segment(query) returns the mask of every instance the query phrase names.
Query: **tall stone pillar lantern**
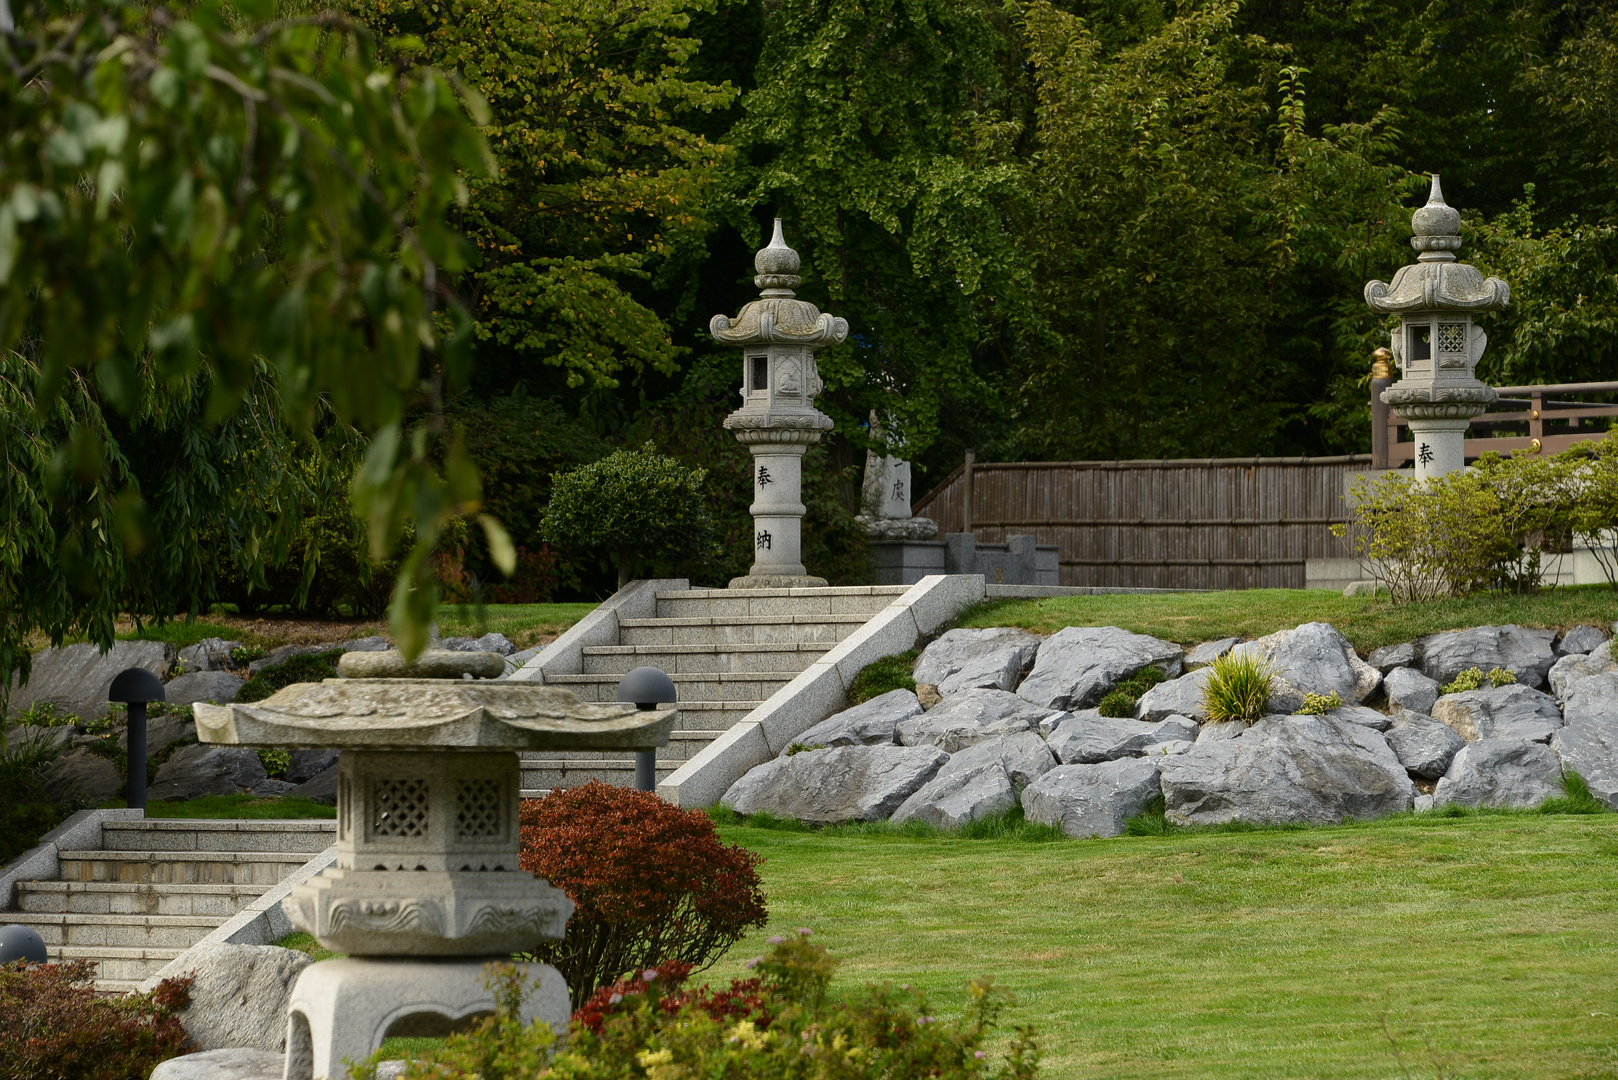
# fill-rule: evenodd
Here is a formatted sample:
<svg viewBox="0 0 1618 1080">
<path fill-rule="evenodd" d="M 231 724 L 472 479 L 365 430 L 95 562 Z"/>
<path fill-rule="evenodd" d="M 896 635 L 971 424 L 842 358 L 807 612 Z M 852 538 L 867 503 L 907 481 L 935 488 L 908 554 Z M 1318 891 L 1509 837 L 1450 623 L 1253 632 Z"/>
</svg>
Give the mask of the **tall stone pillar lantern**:
<svg viewBox="0 0 1618 1080">
<path fill-rule="evenodd" d="M 1464 467 L 1464 440 L 1471 419 L 1483 413 L 1499 395 L 1476 378 L 1475 369 L 1487 346 L 1487 335 L 1474 319 L 1480 313 L 1505 308 L 1511 295 L 1504 280 L 1483 277 L 1474 266 L 1456 261 L 1455 252 L 1461 245 L 1459 212 L 1444 203 L 1439 176 L 1434 174 L 1427 204 L 1414 212 L 1412 247 L 1420 253 L 1417 264 L 1400 268 L 1390 284 L 1371 280 L 1363 293 L 1369 308 L 1380 314 L 1399 314 L 1401 323 L 1392 333 L 1391 348 L 1402 378 L 1382 393 L 1382 400 L 1410 426 L 1416 445 L 1416 479 L 1422 481 Z"/>
<path fill-rule="evenodd" d="M 756 284 L 761 290 L 761 298 L 745 305 L 735 319 L 716 314 L 709 325 L 715 340 L 743 348 L 743 405 L 723 422 L 752 453 L 754 498 L 752 505 L 754 561 L 749 574 L 730 581 L 731 588 L 825 587 L 825 579 L 809 576 L 802 561 L 801 526 L 806 509 L 801 500 L 803 454 L 833 426 L 833 420 L 814 408 L 814 399 L 823 388 L 814 357 L 815 346 L 841 343 L 849 333 L 847 321 L 819 311 L 813 304 L 795 298 L 800 255 L 785 244 L 780 218 L 775 220 L 772 241 L 755 255 Z"/>
</svg>

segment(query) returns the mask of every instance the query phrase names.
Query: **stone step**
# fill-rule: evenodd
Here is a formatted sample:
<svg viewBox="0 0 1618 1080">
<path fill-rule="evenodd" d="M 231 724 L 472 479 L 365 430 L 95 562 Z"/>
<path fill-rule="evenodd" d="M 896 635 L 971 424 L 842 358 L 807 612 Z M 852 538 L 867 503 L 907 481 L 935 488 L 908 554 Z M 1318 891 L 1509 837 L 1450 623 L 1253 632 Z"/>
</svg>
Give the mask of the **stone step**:
<svg viewBox="0 0 1618 1080">
<path fill-rule="evenodd" d="M 717 730 L 673 731 L 669 744 L 656 750 L 658 759 L 682 763 L 699 752 L 724 731 Z M 633 751 L 613 750 L 579 750 L 577 751 L 553 752 L 536 751 L 522 754 L 522 767 L 527 768 L 531 761 L 565 757 L 571 761 L 633 760 Z"/>
<path fill-rule="evenodd" d="M 685 645 L 626 645 L 586 647 L 582 650 L 584 673 L 622 675 L 637 667 L 648 666 L 656 667 L 671 675 L 721 673 L 799 673 L 832 648 L 832 643 L 789 642 L 745 645 L 713 644 Z"/>
<path fill-rule="evenodd" d="M 65 946 L 46 946 L 49 959 L 54 962 L 82 959 L 96 962 L 97 988 L 103 990 L 128 988 L 129 984 L 138 983 L 155 974 L 185 950 L 177 947 L 158 947 L 144 948 Z"/>
<path fill-rule="evenodd" d="M 161 851 L 64 851 L 59 854 L 61 880 L 85 882 L 150 882 L 156 884 L 226 884 L 257 885 L 266 890 L 309 860 L 303 853 L 286 854 L 269 852 L 227 852 L 187 854 Z"/>
<path fill-rule="evenodd" d="M 200 916 L 230 918 L 265 892 L 263 886 L 226 884 L 206 885 L 158 885 L 150 883 L 44 881 L 17 883 L 16 890 L 18 911 L 71 914 Z"/>
<path fill-rule="evenodd" d="M 738 672 L 734 673 L 670 673 L 679 699 L 736 702 L 763 702 L 795 677 L 795 672 Z M 566 687 L 586 701 L 613 701 L 622 676 L 617 674 L 578 674 L 554 675 L 546 674 L 545 684 Z"/>
<path fill-rule="evenodd" d="M 869 619 L 868 614 L 841 614 L 837 615 L 805 615 L 704 617 L 649 619 L 621 619 L 619 625 L 621 643 L 625 645 L 686 645 L 719 644 L 731 645 L 799 642 L 833 644 L 849 636 Z"/>
<path fill-rule="evenodd" d="M 522 798 L 538 798 L 545 792 L 558 788 L 577 788 L 595 779 L 616 786 L 634 787 L 635 765 L 633 759 L 582 761 L 569 757 L 551 759 L 541 762 L 525 763 L 520 784 Z M 682 762 L 660 759 L 656 769 L 656 778 L 660 782 L 673 772 Z"/>
<path fill-rule="evenodd" d="M 782 589 L 736 590 L 722 589 L 661 592 L 657 593 L 657 616 L 671 618 L 790 615 L 801 616 L 856 614 L 874 615 L 907 590 L 907 586 L 854 586 L 816 589 Z"/>
<path fill-rule="evenodd" d="M 695 701 L 680 701 L 678 705 L 678 713 L 676 721 L 676 730 L 701 731 L 717 733 L 727 729 L 745 717 L 757 706 L 756 702 Z"/>
<path fill-rule="evenodd" d="M 336 842 L 335 820 L 279 820 L 259 821 L 156 819 L 107 822 L 102 827 L 102 847 L 110 851 L 203 852 L 266 852 L 315 854 Z"/>
<path fill-rule="evenodd" d="M 225 917 L 158 915 L 125 915 L 57 914 L 30 912 L 2 912 L 0 916 L 0 925 L 25 925 L 36 931 L 47 945 L 68 946 L 101 949 L 110 947 L 142 949 L 153 948 L 188 948 L 226 921 Z"/>
</svg>

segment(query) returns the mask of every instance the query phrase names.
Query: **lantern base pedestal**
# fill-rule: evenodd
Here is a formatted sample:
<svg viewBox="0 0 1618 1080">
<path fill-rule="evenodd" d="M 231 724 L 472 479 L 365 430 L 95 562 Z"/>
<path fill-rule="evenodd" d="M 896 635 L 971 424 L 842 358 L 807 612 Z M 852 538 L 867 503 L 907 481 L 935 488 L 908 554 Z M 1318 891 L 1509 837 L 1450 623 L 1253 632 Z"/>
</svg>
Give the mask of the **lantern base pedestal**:
<svg viewBox="0 0 1618 1080">
<path fill-rule="evenodd" d="M 828 588 L 828 581 L 823 578 L 807 575 L 762 575 L 750 574 L 731 579 L 727 587 L 735 589 Z"/>
<path fill-rule="evenodd" d="M 358 1063 L 377 1051 L 386 1037 L 438 1037 L 468 1029 L 496 1009 L 496 999 L 486 984 L 486 964 L 507 960 L 499 956 L 450 960 L 336 959 L 313 963 L 302 972 L 290 996 L 284 1080 L 346 1080 L 350 1063 Z M 565 1036 L 570 1013 L 568 989 L 560 973 L 549 964 L 515 964 L 530 989 L 523 1000 L 519 1016 L 525 1024 L 541 1019 L 559 1036 Z"/>
</svg>

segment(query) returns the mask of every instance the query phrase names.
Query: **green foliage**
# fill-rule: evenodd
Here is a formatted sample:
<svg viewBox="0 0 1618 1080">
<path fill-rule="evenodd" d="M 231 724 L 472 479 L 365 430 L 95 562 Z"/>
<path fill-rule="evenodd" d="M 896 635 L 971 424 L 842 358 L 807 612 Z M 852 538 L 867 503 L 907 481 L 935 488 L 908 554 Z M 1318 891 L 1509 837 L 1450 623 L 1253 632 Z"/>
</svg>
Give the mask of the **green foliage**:
<svg viewBox="0 0 1618 1080">
<path fill-rule="evenodd" d="M 259 748 L 256 752 L 269 778 L 282 778 L 291 764 L 291 756 L 288 750 L 277 748 Z"/>
<path fill-rule="evenodd" d="M 1250 724 L 1266 714 L 1275 676 L 1268 662 L 1256 654 L 1243 650 L 1235 650 L 1215 660 L 1211 666 L 1212 672 L 1203 687 L 1203 703 L 1211 722 L 1241 721 Z"/>
<path fill-rule="evenodd" d="M 1487 674 L 1487 679 L 1491 686 L 1497 688 L 1512 685 L 1517 682 L 1516 673 L 1499 667 L 1494 667 Z"/>
<path fill-rule="evenodd" d="M 781 818 L 764 811 L 743 815 L 719 803 L 705 811 L 717 825 L 759 829 L 773 832 L 814 833 L 829 836 L 897 837 L 915 839 L 941 839 L 1011 841 L 1039 843 L 1069 840 L 1060 828 L 1028 821 L 1020 804 L 1000 813 L 990 814 L 952 829 L 943 829 L 916 818 L 898 824 L 885 820 L 847 823 L 838 825 L 813 826 L 793 818 Z"/>
<path fill-rule="evenodd" d="M 401 1080 L 522 1080 L 541 1075 L 560 1080 L 635 1077 L 663 1080 L 700 1076 L 724 1080 L 758 1077 L 844 1080 L 926 1076 L 949 1080 L 1035 1080 L 1039 1059 L 1031 1029 L 1019 1028 L 1001 1063 L 991 1064 L 986 1048 L 1009 996 L 986 979 L 968 984 L 966 1016 L 954 1023 L 931 1016 L 925 995 L 884 984 L 841 996 L 828 992 L 838 962 L 802 930 L 773 938 L 770 950 L 751 964 L 759 977 L 721 992 L 683 990 L 680 978 L 653 969 L 619 985 L 590 1023 L 576 1021 L 563 1048 L 555 1050 L 556 1035 L 542 1024 L 524 1025 L 520 1018 L 521 999 L 532 990 L 511 966 L 491 967 L 489 979 L 498 1010 L 470 1033 L 448 1036 L 442 1045 L 407 1065 Z M 374 1076 L 379 1054 L 350 1073 L 355 1078 Z"/>
<path fill-rule="evenodd" d="M 649 444 L 636 451 L 620 450 L 600 460 L 556 477 L 542 526 L 544 538 L 583 555 L 590 552 L 615 564 L 620 588 L 631 579 L 631 571 L 676 559 L 701 557 L 715 550 L 714 528 L 704 500 L 704 469 L 687 469 Z"/>
<path fill-rule="evenodd" d="M 1148 666 L 1121 681 L 1103 697 L 1097 708 L 1100 715 L 1105 717 L 1126 718 L 1133 717 L 1139 698 L 1154 686 L 1164 681 L 1168 676 L 1157 666 Z"/>
<path fill-rule="evenodd" d="M 1614 813 L 1614 809 L 1591 792 L 1587 782 L 1577 771 L 1565 769 L 1560 777 L 1564 795 L 1545 799 L 1537 809 L 1541 814 L 1597 815 Z"/>
<path fill-rule="evenodd" d="M 28 435 L 33 447 L 55 446 L 52 476 L 22 473 L 32 512 L 7 515 L 9 563 L 0 568 L 0 661 L 8 669 L 25 659 L 21 637 L 38 627 L 55 642 L 74 631 L 108 642 L 128 550 L 160 536 L 169 551 L 168 523 L 220 522 L 185 497 L 159 498 L 163 482 L 194 483 L 227 503 L 243 489 L 202 472 L 139 475 L 118 449 L 131 444 L 118 425 L 139 425 L 168 394 L 187 400 L 187 429 L 197 431 L 244 411 L 249 430 L 286 419 L 308 432 L 323 407 L 375 436 L 355 487 L 355 500 L 371 525 L 374 558 L 392 552 L 408 523 L 420 542 L 402 563 L 396 631 L 408 652 L 420 649 L 436 597 L 424 561 L 444 523 L 478 503 L 477 479 L 438 413 L 438 388 L 464 380 L 471 324 L 441 278 L 468 265 L 472 249 L 448 227 L 448 212 L 490 166 L 486 145 L 464 111 L 481 114 L 482 101 L 429 70 L 398 78 L 378 63 L 370 37 L 331 12 L 274 23 L 268 4 L 239 5 L 230 25 L 212 1 L 188 10 L 97 0 L 87 6 L 32 0 L 16 10 L 17 31 L 0 38 L 0 139 L 8 148 L 0 173 L 0 355 L 8 366 L 7 431 L 30 409 L 43 423 Z M 205 601 L 209 577 L 159 557 L 150 603 Z M 251 552 L 268 537 L 225 527 L 226 550 Z M 406 431 L 406 409 L 425 417 Z"/>
<path fill-rule="evenodd" d="M 1511 686 L 1516 680 L 1514 673 L 1498 667 L 1493 668 L 1486 674 L 1478 667 L 1470 667 L 1457 673 L 1454 679 L 1441 687 L 1440 694 L 1449 694 L 1479 690 L 1486 682 L 1493 687 Z"/>
<path fill-rule="evenodd" d="M 13 728 L 0 745 L 0 865 L 4 865 L 36 844 L 41 836 L 60 823 L 67 816 L 68 808 L 55 805 L 43 789 L 42 781 L 45 771 L 65 748 L 44 737 L 45 731 L 31 730 L 26 735 Z"/>
<path fill-rule="evenodd" d="M 693 77 L 689 68 L 698 43 L 686 34 L 693 13 L 714 10 L 713 0 L 504 0 L 500 3 L 348 0 L 347 8 L 373 27 L 385 43 L 384 55 L 402 66 L 431 65 L 455 71 L 488 102 L 490 117 L 482 128 L 499 165 L 496 173 L 470 179 L 468 201 L 455 217 L 481 256 L 463 286 L 476 317 L 479 359 L 523 376 L 548 366 L 567 387 L 606 390 L 648 370 L 672 374 L 678 355 L 662 313 L 645 306 L 640 286 L 654 271 L 686 262 L 708 232 L 707 193 L 721 149 L 690 128 L 689 120 L 731 104 L 737 91 Z"/>
<path fill-rule="evenodd" d="M 230 656 L 231 662 L 240 667 L 245 667 L 254 661 L 261 659 L 267 654 L 266 650 L 260 646 L 242 645 L 232 649 Z"/>
<path fill-rule="evenodd" d="M 1335 709 L 1342 707 L 1343 703 L 1340 693 L 1334 689 L 1329 694 L 1323 695 L 1310 692 L 1305 694 L 1303 704 L 1297 711 L 1299 715 L 1322 715 Z"/>
<path fill-rule="evenodd" d="M 1606 458 L 1582 449 L 1548 458 L 1527 454 L 1506 458 L 1487 453 L 1470 469 L 1452 472 L 1420 484 L 1393 472 L 1358 478 L 1348 496 L 1350 522 L 1332 528 L 1368 566 L 1378 581 L 1385 583 L 1395 604 L 1497 588 L 1535 592 L 1543 575 L 1545 551 L 1563 550 L 1577 529 L 1597 530 L 1608 497 L 1598 483 L 1586 489 L 1581 473 L 1604 479 Z"/>
<path fill-rule="evenodd" d="M 265 699 L 286 686 L 296 683 L 315 682 L 338 677 L 337 663 L 342 654 L 342 650 L 332 650 L 317 654 L 295 655 L 280 663 L 263 667 L 240 687 L 235 700 L 239 702 L 251 702 Z"/>
<path fill-rule="evenodd" d="M 856 705 L 897 689 L 907 689 L 914 692 L 916 688 L 913 672 L 918 653 L 915 649 L 903 653 L 877 660 L 862 669 L 850 685 L 848 695 L 850 703 Z"/>
<path fill-rule="evenodd" d="M 315 961 L 345 958 L 347 954 L 337 953 L 327 949 L 312 935 L 304 932 L 292 932 L 274 943 L 277 947 L 291 949 L 305 953 Z"/>
<path fill-rule="evenodd" d="M 785 756 L 794 756 L 799 753 L 828 748 L 823 744 L 816 743 L 808 744 L 801 742 L 795 741 L 788 746 L 785 752 Z"/>
<path fill-rule="evenodd" d="M 299 797 L 262 798 L 245 794 L 235 795 L 212 795 L 184 801 L 167 801 L 151 804 L 147 810 L 148 817 L 180 819 L 229 819 L 262 820 L 329 819 L 336 817 L 335 807 Z"/>
</svg>

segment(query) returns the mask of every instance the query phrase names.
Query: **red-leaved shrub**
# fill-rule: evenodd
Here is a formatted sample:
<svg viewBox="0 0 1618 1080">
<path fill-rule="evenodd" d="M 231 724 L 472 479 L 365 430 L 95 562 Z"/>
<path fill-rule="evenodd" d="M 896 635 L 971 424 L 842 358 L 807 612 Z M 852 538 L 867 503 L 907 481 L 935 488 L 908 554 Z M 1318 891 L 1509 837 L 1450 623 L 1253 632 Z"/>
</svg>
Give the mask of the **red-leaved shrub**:
<svg viewBox="0 0 1618 1080">
<path fill-rule="evenodd" d="M 592 782 L 580 788 L 554 791 L 543 799 L 524 801 L 521 812 L 522 868 L 549 880 L 577 904 L 563 941 L 544 943 L 534 955 L 556 966 L 567 981 L 574 1002 L 584 1003 L 597 989 L 629 973 L 681 961 L 693 971 L 707 967 L 751 927 L 763 927 L 767 916 L 757 867 L 760 857 L 738 846 L 725 846 L 705 813 L 680 809 L 649 793 Z"/>
<path fill-rule="evenodd" d="M 770 1021 L 762 979 L 732 980 L 730 987 L 718 991 L 706 986 L 693 990 L 683 988 L 691 972 L 691 965 L 678 962 L 667 962 L 655 968 L 635 972 L 631 977 L 597 989 L 573 1014 L 572 1021 L 598 1035 L 602 1034 L 606 1016 L 618 1007 L 634 1009 L 633 996 L 651 993 L 658 1009 L 671 1016 L 690 1004 L 715 1020 L 752 1018 L 758 1030 L 767 1029 Z"/>
<path fill-rule="evenodd" d="M 164 980 L 153 992 L 119 997 L 94 994 L 95 965 L 82 960 L 55 964 L 32 964 L 22 960 L 0 967 L 0 1017 L 4 1017 L 0 1046 L 0 1076 L 8 1080 L 144 1080 L 158 1063 L 184 1053 L 191 1042 L 176 1015 L 189 1001 L 190 978 Z"/>
</svg>

